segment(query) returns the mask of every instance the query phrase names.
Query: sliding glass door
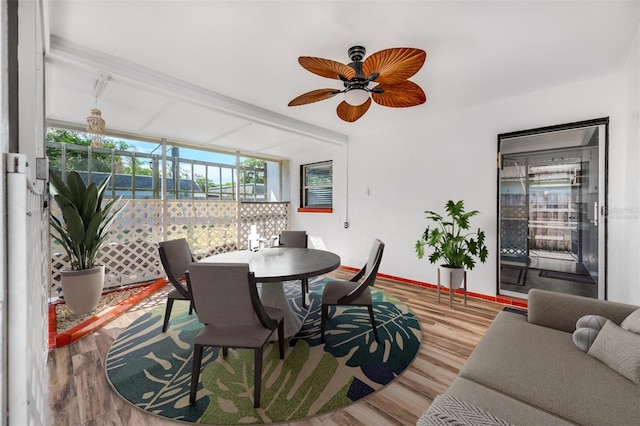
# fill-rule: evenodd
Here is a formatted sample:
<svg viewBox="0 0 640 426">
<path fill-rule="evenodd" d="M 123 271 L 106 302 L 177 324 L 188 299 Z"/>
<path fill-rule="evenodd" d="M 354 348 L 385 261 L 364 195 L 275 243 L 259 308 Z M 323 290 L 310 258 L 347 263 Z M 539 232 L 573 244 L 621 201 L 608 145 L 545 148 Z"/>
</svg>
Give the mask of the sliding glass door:
<svg viewBox="0 0 640 426">
<path fill-rule="evenodd" d="M 500 294 L 524 299 L 532 287 L 596 298 L 605 298 L 606 235 L 605 208 L 606 147 L 607 121 L 603 119 L 571 125 L 503 135 L 499 136 L 500 165 L 499 170 L 499 247 L 500 257 L 498 270 Z"/>
</svg>

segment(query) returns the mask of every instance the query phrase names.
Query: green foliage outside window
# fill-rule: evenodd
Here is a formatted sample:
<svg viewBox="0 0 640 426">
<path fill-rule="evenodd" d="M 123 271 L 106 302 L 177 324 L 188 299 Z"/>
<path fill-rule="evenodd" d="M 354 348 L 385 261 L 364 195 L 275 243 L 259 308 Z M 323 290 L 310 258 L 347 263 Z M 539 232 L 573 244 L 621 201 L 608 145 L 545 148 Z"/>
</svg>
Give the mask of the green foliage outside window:
<svg viewBox="0 0 640 426">
<path fill-rule="evenodd" d="M 241 184 L 256 183 L 265 183 L 265 170 L 266 164 L 264 160 L 255 159 L 251 158 L 245 158 L 241 163 L 241 167 L 243 171 L 241 177 L 240 182 Z"/>
<path fill-rule="evenodd" d="M 89 134 L 72 130 L 53 128 L 48 128 L 46 135 L 47 142 L 54 142 L 84 146 L 91 146 L 91 138 Z M 66 169 L 69 171 L 83 171 L 88 169 L 88 153 L 84 151 L 66 150 Z M 105 153 L 93 152 L 91 160 L 91 170 L 98 172 L 111 172 L 111 154 Z M 47 147 L 47 154 L 51 163 L 51 167 L 55 170 L 60 170 L 62 165 L 62 149 Z M 125 141 L 115 141 L 106 137 L 103 141 L 103 149 L 109 149 L 125 150 L 130 147 Z M 121 159 L 116 159 L 116 163 L 121 163 Z"/>
<path fill-rule="evenodd" d="M 77 147 L 88 147 L 92 145 L 91 135 L 84 132 L 58 128 L 48 128 L 46 134 L 46 141 L 77 146 L 64 150 L 64 160 L 62 148 L 47 146 L 47 155 L 49 159 L 51 168 L 56 171 L 61 171 L 63 167 L 63 160 L 66 172 L 76 171 L 81 173 L 87 171 L 109 173 L 114 172 L 119 175 L 154 176 L 154 170 L 161 167 L 160 162 L 149 154 L 141 154 L 133 155 L 126 153 L 114 153 L 109 151 L 131 151 L 133 147 L 127 141 L 103 137 L 101 148 L 93 148 L 89 159 L 89 151 Z M 192 181 L 195 191 L 216 194 L 221 198 L 228 196 L 235 198 L 235 180 L 234 176 L 238 176 L 241 187 L 241 199 L 252 196 L 255 200 L 257 190 L 254 185 L 266 185 L 266 161 L 253 158 L 244 158 L 240 164 L 240 170 L 237 174 L 233 172 L 231 164 L 223 169 L 228 170 L 219 176 L 219 168 L 214 166 L 214 178 L 209 174 L 208 179 L 204 174 L 198 173 L 190 166 L 189 160 L 184 160 L 185 167 L 182 167 L 183 161 L 178 160 L 178 167 L 168 166 L 166 172 L 167 178 L 177 177 L 181 182 Z M 178 198 L 189 198 L 193 196 L 190 191 L 186 192 L 177 191 Z M 169 160 L 172 165 L 174 160 Z"/>
</svg>

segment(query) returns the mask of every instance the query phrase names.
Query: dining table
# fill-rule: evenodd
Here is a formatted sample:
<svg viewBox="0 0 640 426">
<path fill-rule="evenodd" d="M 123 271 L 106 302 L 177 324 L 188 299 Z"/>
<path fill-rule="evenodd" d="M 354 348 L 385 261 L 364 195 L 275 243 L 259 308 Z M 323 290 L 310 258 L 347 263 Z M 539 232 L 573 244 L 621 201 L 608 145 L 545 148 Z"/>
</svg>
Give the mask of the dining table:
<svg viewBox="0 0 640 426">
<path fill-rule="evenodd" d="M 341 260 L 339 256 L 331 252 L 323 250 L 304 248 L 274 247 L 254 251 L 246 250 L 223 253 L 203 258 L 200 262 L 217 263 L 247 263 L 257 282 L 262 283 L 260 295 L 262 304 L 282 309 L 285 315 L 284 320 L 285 338 L 294 336 L 302 327 L 302 320 L 292 309 L 285 296 L 283 282 L 293 280 L 299 280 L 324 274 L 337 269 L 340 265 Z M 307 297 L 303 293 L 302 297 Z"/>
</svg>

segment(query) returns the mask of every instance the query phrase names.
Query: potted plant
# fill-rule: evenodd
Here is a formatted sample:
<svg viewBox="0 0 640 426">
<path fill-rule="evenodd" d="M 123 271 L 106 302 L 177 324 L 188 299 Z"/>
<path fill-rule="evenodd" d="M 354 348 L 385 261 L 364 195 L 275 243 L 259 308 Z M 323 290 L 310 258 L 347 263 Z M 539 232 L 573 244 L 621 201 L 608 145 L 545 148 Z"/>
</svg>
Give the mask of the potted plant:
<svg viewBox="0 0 640 426">
<path fill-rule="evenodd" d="M 104 283 L 104 265 L 96 265 L 96 257 L 108 235 L 107 230 L 117 215 L 124 206 L 118 206 L 121 196 L 115 198 L 102 206 L 103 196 L 110 177 L 105 178 L 98 187 L 94 182 L 86 186 L 79 174 L 73 171 L 68 174 L 66 184 L 59 175 L 52 171 L 50 172 L 51 182 L 56 192 L 54 198 L 61 211 L 62 221 L 51 212 L 50 223 L 55 230 L 51 236 L 64 248 L 71 263 L 71 269 L 61 270 L 61 284 L 65 301 L 72 313 L 81 314 L 90 312 L 96 307 L 101 295 Z"/>
<path fill-rule="evenodd" d="M 471 270 L 475 267 L 477 258 L 484 264 L 489 253 L 485 244 L 485 233 L 479 229 L 475 232 L 468 232 L 470 228 L 470 218 L 478 214 L 476 210 L 466 212 L 462 200 L 456 202 L 449 200 L 444 207 L 448 215 L 444 216 L 432 211 L 425 211 L 426 217 L 436 224 L 433 228 L 427 227 L 421 237 L 415 244 L 415 250 L 418 258 L 422 259 L 425 255 L 425 246 L 434 249 L 429 258 L 430 263 L 443 262 L 440 266 L 444 271 L 445 285 L 451 289 L 455 289 L 460 287 L 464 273 L 464 268 Z M 450 278 L 451 282 L 445 282 Z"/>
</svg>

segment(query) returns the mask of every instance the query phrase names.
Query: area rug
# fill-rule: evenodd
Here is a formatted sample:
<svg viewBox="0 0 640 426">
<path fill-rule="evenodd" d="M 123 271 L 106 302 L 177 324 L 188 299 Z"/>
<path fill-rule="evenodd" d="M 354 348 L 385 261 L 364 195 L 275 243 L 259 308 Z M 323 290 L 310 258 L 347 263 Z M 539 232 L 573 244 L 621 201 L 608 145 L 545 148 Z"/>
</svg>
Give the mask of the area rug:
<svg viewBox="0 0 640 426">
<path fill-rule="evenodd" d="M 107 378 L 114 390 L 135 406 L 150 413 L 180 421 L 210 424 L 259 424 L 291 421 L 339 409 L 373 393 L 392 381 L 411 364 L 419 348 L 421 335 L 419 321 L 405 304 L 388 293 L 373 288 L 374 309 L 380 341 L 374 340 L 366 307 L 331 308 L 325 335 L 326 344 L 320 343 L 320 316 L 321 294 L 325 279 L 310 283 L 310 305 L 308 310 L 300 305 L 300 282 L 283 283 L 290 306 L 303 320 L 302 330 L 289 340 L 284 361 L 279 360 L 277 344 L 268 343 L 264 350 L 262 400 L 260 409 L 253 408 L 253 350 L 231 350 L 225 359 L 217 348 L 205 348 L 196 403 L 190 406 L 188 401 L 192 361 L 192 343 L 201 326 L 195 315 L 187 315 L 188 303 L 176 302 L 167 333 L 161 333 L 164 307 L 160 306 L 146 313 L 129 325 L 113 343 L 107 354 L 106 365 Z"/>
</svg>

